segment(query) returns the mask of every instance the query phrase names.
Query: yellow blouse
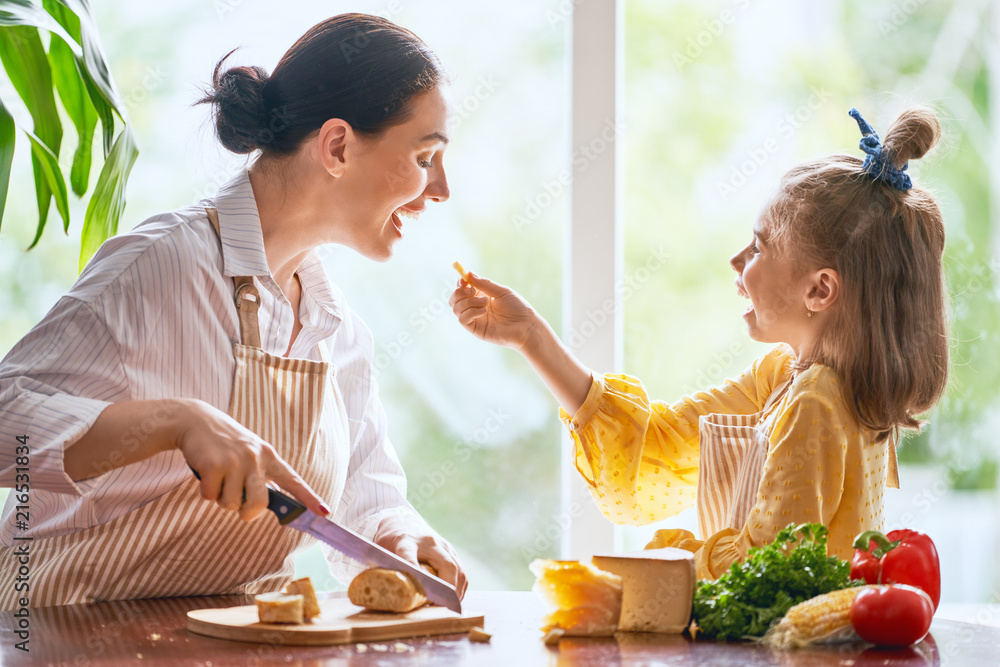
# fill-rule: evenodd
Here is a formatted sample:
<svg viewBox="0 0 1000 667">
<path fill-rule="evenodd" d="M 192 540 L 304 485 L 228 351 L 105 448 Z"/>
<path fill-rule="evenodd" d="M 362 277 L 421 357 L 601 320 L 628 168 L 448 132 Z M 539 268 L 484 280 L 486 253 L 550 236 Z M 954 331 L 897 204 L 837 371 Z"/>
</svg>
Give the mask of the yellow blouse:
<svg viewBox="0 0 1000 667">
<path fill-rule="evenodd" d="M 829 527 L 829 552 L 849 560 L 855 535 L 867 529 L 882 529 L 884 488 L 895 481 L 895 452 L 886 442 L 874 443 L 874 432 L 858 427 L 842 397 L 837 377 L 830 368 L 817 364 L 799 373 L 785 394 L 760 417 L 770 443 L 756 503 L 743 530 L 726 529 L 697 541 L 687 530 L 660 531 L 658 546 L 677 546 L 694 551 L 699 578 L 717 578 L 752 548 L 771 542 L 776 532 L 790 523 L 819 522 Z M 790 377 L 794 354 L 788 346 L 778 345 L 756 361 L 737 378 L 669 404 L 650 401 L 640 381 L 624 374 L 595 377 L 587 398 L 577 414 L 571 417 L 561 408 L 560 415 L 575 441 L 576 465 L 602 512 L 616 524 L 643 525 L 670 517 L 695 505 L 699 455 L 699 417 L 710 413 L 755 414 L 762 410 L 772 390 Z"/>
</svg>

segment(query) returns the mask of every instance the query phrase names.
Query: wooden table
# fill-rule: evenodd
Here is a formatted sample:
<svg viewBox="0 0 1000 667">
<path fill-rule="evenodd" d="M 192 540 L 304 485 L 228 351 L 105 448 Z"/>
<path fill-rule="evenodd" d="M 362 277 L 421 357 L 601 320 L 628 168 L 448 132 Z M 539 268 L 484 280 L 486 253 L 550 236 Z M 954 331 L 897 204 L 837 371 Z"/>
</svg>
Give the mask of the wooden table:
<svg viewBox="0 0 1000 667">
<path fill-rule="evenodd" d="M 472 643 L 464 636 L 409 639 L 366 645 L 364 651 L 355 645 L 316 648 L 271 646 L 214 639 L 193 634 L 185 630 L 186 610 L 249 604 L 251 599 L 239 596 L 126 601 L 32 609 L 29 621 L 29 654 L 14 648 L 16 621 L 10 612 L 0 613 L 0 665 L 70 665 L 74 667 L 109 665 L 187 666 L 218 667 L 277 664 L 293 667 L 364 667 L 374 665 L 549 667 L 653 665 L 731 665 L 735 666 L 786 665 L 798 667 L 887 665 L 975 667 L 1000 664 L 1000 628 L 936 619 L 929 637 L 913 649 L 886 651 L 854 645 L 776 653 L 749 643 L 720 644 L 664 635 L 621 633 L 614 639 L 563 639 L 558 646 L 543 646 L 537 629 L 543 608 L 533 594 L 525 592 L 472 592 L 464 603 L 465 611 L 485 614 L 487 631 L 494 635 L 491 644 Z"/>
</svg>

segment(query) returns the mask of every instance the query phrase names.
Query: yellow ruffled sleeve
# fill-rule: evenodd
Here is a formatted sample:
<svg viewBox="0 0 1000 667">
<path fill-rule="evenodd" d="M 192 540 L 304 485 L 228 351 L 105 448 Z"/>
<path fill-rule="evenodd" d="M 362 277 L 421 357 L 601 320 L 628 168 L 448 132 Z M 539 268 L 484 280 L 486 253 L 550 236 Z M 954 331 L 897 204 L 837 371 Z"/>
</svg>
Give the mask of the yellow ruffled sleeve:
<svg viewBox="0 0 1000 667">
<path fill-rule="evenodd" d="M 714 413 L 747 414 L 758 412 L 772 389 L 786 374 L 791 352 L 786 346 L 778 346 L 757 361 L 737 378 L 669 404 L 650 401 L 642 382 L 630 376 L 612 374 L 595 377 L 585 402 L 573 417 L 561 408 L 559 417 L 567 426 L 574 442 L 576 467 L 589 486 L 596 503 L 608 519 L 617 524 L 643 525 L 671 517 L 695 504 L 698 473 L 698 422 L 701 415 Z"/>
</svg>

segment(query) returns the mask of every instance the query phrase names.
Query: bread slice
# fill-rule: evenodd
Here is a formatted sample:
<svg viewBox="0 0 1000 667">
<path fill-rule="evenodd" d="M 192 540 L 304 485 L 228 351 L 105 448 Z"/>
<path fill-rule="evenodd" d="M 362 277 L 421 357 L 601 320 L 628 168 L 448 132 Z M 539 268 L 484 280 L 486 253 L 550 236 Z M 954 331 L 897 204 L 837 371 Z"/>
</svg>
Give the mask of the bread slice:
<svg viewBox="0 0 1000 667">
<path fill-rule="evenodd" d="M 353 579 L 348 590 L 348 597 L 352 603 L 370 610 L 404 613 L 428 603 L 422 587 L 405 574 L 397 571 L 383 568 L 372 568 L 362 572 Z"/>
<path fill-rule="evenodd" d="M 285 589 L 285 593 L 291 595 L 301 595 L 303 599 L 303 613 L 305 620 L 309 620 L 320 615 L 320 609 L 317 597 L 312 583 L 310 578 L 306 577 L 290 582 Z"/>
<path fill-rule="evenodd" d="M 254 596 L 260 622 L 267 623 L 300 624 L 304 623 L 303 604 L 303 595 L 289 595 L 277 592 L 261 594 Z"/>
</svg>

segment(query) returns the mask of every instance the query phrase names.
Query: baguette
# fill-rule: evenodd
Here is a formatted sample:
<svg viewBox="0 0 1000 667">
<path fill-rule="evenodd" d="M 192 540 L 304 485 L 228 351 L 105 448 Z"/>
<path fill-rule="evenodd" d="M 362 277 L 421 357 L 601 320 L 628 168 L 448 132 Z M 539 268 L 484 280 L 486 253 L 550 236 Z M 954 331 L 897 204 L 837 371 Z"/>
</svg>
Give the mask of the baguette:
<svg viewBox="0 0 1000 667">
<path fill-rule="evenodd" d="M 353 579 L 348 590 L 348 597 L 352 603 L 370 610 L 403 613 L 411 611 L 427 603 L 427 598 L 421 586 L 401 572 L 383 568 L 372 568 L 362 572 Z"/>
</svg>

